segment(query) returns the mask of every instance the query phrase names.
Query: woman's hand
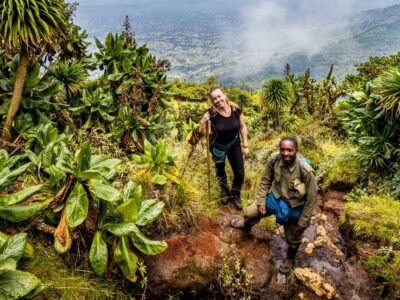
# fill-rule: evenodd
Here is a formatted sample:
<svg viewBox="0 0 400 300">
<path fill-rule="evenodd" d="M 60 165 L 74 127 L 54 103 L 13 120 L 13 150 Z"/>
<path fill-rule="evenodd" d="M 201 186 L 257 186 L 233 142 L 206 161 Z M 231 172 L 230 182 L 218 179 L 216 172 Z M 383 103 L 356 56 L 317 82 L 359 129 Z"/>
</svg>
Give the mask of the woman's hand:
<svg viewBox="0 0 400 300">
<path fill-rule="evenodd" d="M 207 111 L 203 116 L 202 120 L 201 118 L 201 122 L 204 126 L 210 119 L 210 113 Z"/>
<path fill-rule="evenodd" d="M 243 158 L 247 158 L 249 155 L 249 149 L 248 145 L 246 146 L 247 145 L 242 145 L 242 148 Z"/>
</svg>

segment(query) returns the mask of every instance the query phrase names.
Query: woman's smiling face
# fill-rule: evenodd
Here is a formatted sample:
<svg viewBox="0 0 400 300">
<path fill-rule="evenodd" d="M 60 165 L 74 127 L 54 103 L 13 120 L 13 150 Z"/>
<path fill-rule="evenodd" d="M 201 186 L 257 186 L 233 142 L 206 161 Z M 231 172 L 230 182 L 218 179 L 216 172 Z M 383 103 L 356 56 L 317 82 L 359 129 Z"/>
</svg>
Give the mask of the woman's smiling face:
<svg viewBox="0 0 400 300">
<path fill-rule="evenodd" d="M 224 93 L 219 89 L 215 89 L 210 95 L 211 100 L 213 104 L 216 108 L 223 108 L 226 103 L 226 97 Z"/>
</svg>

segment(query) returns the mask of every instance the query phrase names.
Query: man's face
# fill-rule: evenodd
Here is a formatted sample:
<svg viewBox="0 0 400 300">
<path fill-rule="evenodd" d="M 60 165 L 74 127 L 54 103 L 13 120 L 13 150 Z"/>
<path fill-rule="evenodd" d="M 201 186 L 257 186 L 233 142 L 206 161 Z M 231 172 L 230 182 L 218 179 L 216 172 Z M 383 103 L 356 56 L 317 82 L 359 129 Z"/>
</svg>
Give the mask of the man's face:
<svg viewBox="0 0 400 300">
<path fill-rule="evenodd" d="M 279 148 L 280 154 L 285 164 L 289 165 L 293 163 L 296 157 L 297 150 L 291 141 L 285 140 L 280 143 Z"/>
<path fill-rule="evenodd" d="M 210 96 L 213 104 L 216 108 L 220 108 L 224 107 L 224 106 L 226 102 L 226 97 L 224 93 L 219 89 L 217 89 L 213 91 Z"/>
</svg>

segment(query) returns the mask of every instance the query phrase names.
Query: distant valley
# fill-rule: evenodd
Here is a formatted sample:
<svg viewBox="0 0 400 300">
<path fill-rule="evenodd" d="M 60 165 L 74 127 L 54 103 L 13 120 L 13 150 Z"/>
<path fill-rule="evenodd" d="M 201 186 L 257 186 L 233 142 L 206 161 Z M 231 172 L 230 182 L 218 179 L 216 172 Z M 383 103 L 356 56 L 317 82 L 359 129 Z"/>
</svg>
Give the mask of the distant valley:
<svg viewBox="0 0 400 300">
<path fill-rule="evenodd" d="M 284 49 L 278 50 L 264 67 L 245 65 L 250 60 L 242 50 L 243 42 L 240 36 L 228 43 L 224 37 L 228 31 L 232 39 L 235 35 L 231 28 L 240 28 L 241 16 L 237 5 L 223 5 L 217 1 L 213 5 L 187 4 L 181 2 L 179 6 L 164 5 L 153 7 L 145 1 L 139 1 L 133 5 L 129 4 L 121 6 L 109 5 L 80 5 L 76 13 L 75 22 L 87 31 L 92 42 L 94 36 L 103 39 L 108 32 L 121 32 L 124 18 L 128 15 L 138 44 L 146 43 L 158 58 L 168 58 L 173 65 L 169 77 L 190 81 L 201 81 L 213 75 L 226 84 L 236 84 L 242 79 L 258 85 L 265 78 L 282 75 L 286 63 L 290 64 L 294 72 L 302 72 L 309 67 L 314 78 L 321 78 L 325 77 L 331 63 L 335 65 L 335 76 L 341 78 L 346 74 L 355 70 L 354 64 L 367 60 L 369 56 L 396 54 L 400 48 L 400 4 L 381 9 L 375 9 L 352 15 L 343 30 L 331 40 L 311 51 L 291 53 Z M 91 43 L 90 51 L 96 51 L 95 43 Z"/>
</svg>

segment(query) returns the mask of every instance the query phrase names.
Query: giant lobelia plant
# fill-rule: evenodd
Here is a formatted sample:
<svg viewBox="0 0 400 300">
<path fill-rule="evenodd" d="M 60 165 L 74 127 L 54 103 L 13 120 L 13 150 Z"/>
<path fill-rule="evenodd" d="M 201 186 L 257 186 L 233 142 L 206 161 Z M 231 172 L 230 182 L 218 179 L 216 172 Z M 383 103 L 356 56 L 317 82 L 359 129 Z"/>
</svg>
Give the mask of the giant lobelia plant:
<svg viewBox="0 0 400 300">
<path fill-rule="evenodd" d="M 99 212 L 98 225 L 98 229 L 93 239 L 89 257 L 91 265 L 97 275 L 101 276 L 105 273 L 108 262 L 108 246 L 105 239 L 117 247 L 112 247 L 114 259 L 127 279 L 133 282 L 137 280 L 136 272 L 138 265 L 138 257 L 135 253 L 136 249 L 147 255 L 152 255 L 159 254 L 167 248 L 167 244 L 163 241 L 157 241 L 148 239 L 141 231 L 139 227 L 148 225 L 158 218 L 164 207 L 165 203 L 153 199 L 142 201 L 142 186 L 129 182 L 124 186 L 121 199 L 116 202 L 107 202 L 110 213 L 107 215 L 104 211 L 107 207 L 103 207 L 103 212 Z M 112 238 L 104 238 L 111 233 Z"/>
<path fill-rule="evenodd" d="M 70 228 L 74 228 L 83 223 L 88 216 L 89 206 L 94 208 L 104 206 L 106 202 L 116 202 L 120 197 L 120 193 L 110 184 L 110 180 L 116 176 L 115 167 L 120 163 L 120 159 L 104 159 L 97 155 L 92 155 L 90 142 L 84 142 L 79 150 L 75 152 L 74 157 L 64 158 L 59 161 L 56 166 L 67 174 L 68 178 L 66 183 L 57 195 L 55 200 L 52 204 L 53 207 L 62 205 L 62 212 L 60 221 L 55 234 L 55 248 L 58 253 L 64 253 L 70 249 L 72 242 Z M 90 216 L 95 218 L 97 216 Z M 62 202 L 66 199 L 65 203 Z"/>
</svg>

